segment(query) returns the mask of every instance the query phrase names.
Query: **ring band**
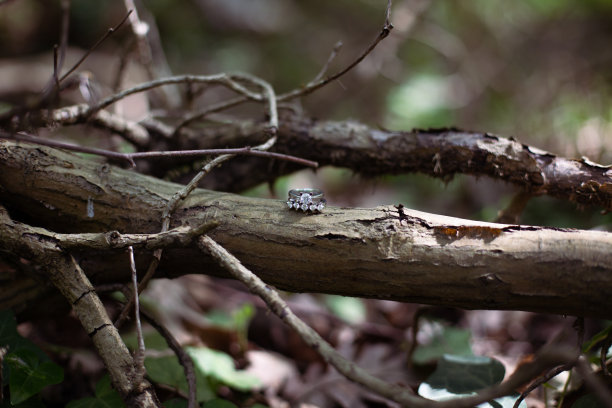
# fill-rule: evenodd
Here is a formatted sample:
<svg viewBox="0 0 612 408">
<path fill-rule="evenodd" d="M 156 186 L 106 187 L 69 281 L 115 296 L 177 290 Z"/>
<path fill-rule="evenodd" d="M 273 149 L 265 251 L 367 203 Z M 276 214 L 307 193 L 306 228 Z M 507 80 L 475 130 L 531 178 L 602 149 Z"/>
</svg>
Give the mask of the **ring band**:
<svg viewBox="0 0 612 408">
<path fill-rule="evenodd" d="M 305 212 L 309 211 L 314 212 L 320 212 L 325 208 L 326 202 L 323 193 L 320 189 L 305 188 L 303 189 L 293 189 L 288 191 L 288 199 L 286 203 L 290 209 L 301 210 Z"/>
</svg>

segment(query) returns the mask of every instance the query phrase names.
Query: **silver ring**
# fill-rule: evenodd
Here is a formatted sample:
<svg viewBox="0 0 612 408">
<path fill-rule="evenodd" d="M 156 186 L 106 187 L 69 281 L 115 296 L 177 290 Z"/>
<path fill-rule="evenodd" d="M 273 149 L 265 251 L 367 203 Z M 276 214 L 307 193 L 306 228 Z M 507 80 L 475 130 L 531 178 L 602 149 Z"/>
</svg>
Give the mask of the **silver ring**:
<svg viewBox="0 0 612 408">
<path fill-rule="evenodd" d="M 303 189 L 293 189 L 288 191 L 288 199 L 286 203 L 289 209 L 301 210 L 305 212 L 309 211 L 314 212 L 320 212 L 325 208 L 326 202 L 323 193 L 320 189 L 305 188 Z"/>
</svg>

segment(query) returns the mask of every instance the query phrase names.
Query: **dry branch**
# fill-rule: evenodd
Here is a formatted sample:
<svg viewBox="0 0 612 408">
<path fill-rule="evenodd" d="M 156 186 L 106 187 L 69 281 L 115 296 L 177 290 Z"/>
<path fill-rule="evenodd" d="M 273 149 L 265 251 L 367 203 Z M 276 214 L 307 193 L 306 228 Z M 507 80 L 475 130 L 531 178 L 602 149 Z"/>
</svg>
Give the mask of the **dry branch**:
<svg viewBox="0 0 612 408">
<path fill-rule="evenodd" d="M 376 129 L 355 121 L 332 122 L 300 118 L 285 118 L 280 123 L 277 142 L 274 151 L 291 154 L 318 162 L 320 166 L 331 165 L 348 168 L 367 176 L 418 172 L 447 180 L 458 173 L 486 176 L 511 183 L 534 195 L 547 195 L 583 205 L 599 206 L 608 211 L 612 211 L 612 167 L 599 165 L 584 158 L 577 160 L 567 159 L 508 138 L 480 132 L 472 132 L 455 129 L 440 129 L 401 131 L 392 131 Z M 206 188 L 242 190 L 285 172 L 293 171 L 296 167 L 280 167 L 276 173 L 253 172 L 253 168 L 261 165 L 262 161 L 250 161 L 253 165 L 247 166 L 240 162 L 220 170 L 218 179 L 225 185 L 216 185 L 214 176 L 206 181 Z M 234 135 L 227 127 L 220 130 L 219 137 L 225 145 L 233 145 L 238 139 L 243 143 L 254 143 L 261 138 L 258 124 L 235 126 Z M 205 135 L 192 135 L 189 140 L 202 148 L 214 148 L 210 141 L 215 139 L 213 133 Z"/>
<path fill-rule="evenodd" d="M 39 267 L 40 277 L 52 283 L 61 293 L 74 312 L 86 332 L 91 339 L 109 372 L 112 383 L 128 406 L 151 407 L 158 407 L 160 404 L 148 381 L 134 377 L 134 361 L 118 332 L 110 320 L 102 303 L 85 273 L 74 257 L 62 251 L 54 239 L 49 239 L 47 232 L 41 229 L 32 228 L 20 223 L 16 223 L 9 219 L 5 209 L 0 207 L 0 218 L 3 227 L 0 233 L 0 244 L 3 249 L 27 258 Z"/>
<path fill-rule="evenodd" d="M 210 235 L 268 283 L 285 290 L 300 292 L 322 292 L 479 309 L 515 309 L 583 316 L 610 317 L 609 294 L 612 289 L 612 233 L 483 223 L 435 215 L 389 206 L 366 209 L 329 207 L 323 214 L 310 216 L 286 210 L 284 201 L 256 199 L 196 189 L 177 209 L 173 217 L 173 225 L 198 226 L 213 220 L 220 224 Z M 42 147 L 3 141 L 0 145 L 0 199 L 14 218 L 59 232 L 96 232 L 116 230 L 126 233 L 150 233 L 159 231 L 163 212 L 169 200 L 181 186 L 110 166 L 85 160 L 75 155 Z M 216 264 L 193 248 L 167 249 L 158 272 L 160 276 L 172 277 L 193 272 L 227 276 Z M 80 262 L 95 284 L 130 280 L 126 258 L 84 249 L 79 255 Z M 22 293 L 14 293 L 8 283 L 0 289 L 0 307 L 22 307 L 41 293 L 30 285 Z M 141 251 L 136 262 L 145 265 L 149 258 L 146 252 Z M 19 285 L 19 277 L 12 277 L 12 284 Z"/>
</svg>

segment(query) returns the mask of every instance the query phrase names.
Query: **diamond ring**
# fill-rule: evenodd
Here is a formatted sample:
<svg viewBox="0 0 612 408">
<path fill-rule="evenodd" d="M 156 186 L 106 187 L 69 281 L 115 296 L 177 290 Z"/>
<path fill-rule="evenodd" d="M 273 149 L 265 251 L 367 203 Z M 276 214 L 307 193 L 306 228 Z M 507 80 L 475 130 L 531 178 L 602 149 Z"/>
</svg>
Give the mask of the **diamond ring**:
<svg viewBox="0 0 612 408">
<path fill-rule="evenodd" d="M 326 201 L 321 190 L 317 189 L 306 188 L 304 189 L 293 189 L 288 192 L 288 199 L 286 203 L 290 209 L 301 210 L 305 212 L 309 211 L 314 212 L 321 212 L 324 208 L 326 204 Z"/>
</svg>

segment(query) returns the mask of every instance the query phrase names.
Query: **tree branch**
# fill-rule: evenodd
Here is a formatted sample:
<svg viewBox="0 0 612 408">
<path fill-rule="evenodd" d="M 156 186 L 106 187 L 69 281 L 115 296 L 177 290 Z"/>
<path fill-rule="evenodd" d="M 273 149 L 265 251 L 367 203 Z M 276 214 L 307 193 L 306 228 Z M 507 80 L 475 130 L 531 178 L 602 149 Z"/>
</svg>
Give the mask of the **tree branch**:
<svg viewBox="0 0 612 408">
<path fill-rule="evenodd" d="M 583 205 L 599 206 L 608 211 L 612 211 L 612 167 L 599 165 L 584 158 L 577 160 L 567 159 L 508 138 L 481 132 L 472 132 L 455 129 L 440 129 L 400 131 L 377 130 L 355 121 L 332 122 L 286 116 L 280 123 L 275 151 L 294 155 L 318 162 L 320 166 L 330 165 L 349 168 L 360 174 L 368 176 L 417 172 L 448 180 L 458 173 L 490 177 L 517 185 L 532 195 L 547 195 Z M 274 172 L 253 172 L 252 167 L 261 166 L 262 161 L 253 161 L 250 166 L 238 163 L 224 167 L 205 182 L 206 188 L 239 191 L 296 169 L 290 166 L 279 168 Z M 218 131 L 224 145 L 234 145 L 238 139 L 242 143 L 255 143 L 262 138 L 258 124 L 253 123 L 236 126 L 233 133 L 226 127 Z M 209 133 L 206 138 L 194 133 L 187 140 L 200 148 L 214 148 L 209 142 L 215 138 Z M 215 177 L 222 181 L 223 186 L 215 184 Z"/>
<path fill-rule="evenodd" d="M 507 309 L 610 318 L 609 294 L 612 290 L 612 233 L 484 223 L 430 214 L 389 206 L 368 209 L 328 207 L 321 215 L 308 215 L 287 210 L 284 201 L 257 199 L 197 189 L 176 209 L 173 225 L 201 225 L 212 220 L 220 224 L 210 235 L 266 282 L 285 290 L 300 292 L 321 292 L 478 309 Z M 0 145 L 0 202 L 5 204 L 15 220 L 27 213 L 29 222 L 61 232 L 89 232 L 118 230 L 126 233 L 159 231 L 163 212 L 168 201 L 181 186 L 103 164 L 94 163 L 71 154 L 38 146 L 2 141 Z M 182 274 L 206 272 L 214 275 L 227 276 L 215 263 L 193 248 L 169 249 L 160 266 L 159 276 L 173 277 Z M 126 258 L 84 249 L 79 261 L 95 284 L 130 280 Z M 0 308 L 10 304 L 14 295 L 0 291 Z M 141 251 L 136 263 L 149 260 Z M 0 231 L 10 228 L 3 224 Z"/>
<path fill-rule="evenodd" d="M 112 383 L 128 406 L 156 407 L 161 406 L 150 385 L 146 380 L 134 378 L 134 361 L 118 332 L 109 318 L 103 305 L 88 278 L 79 264 L 73 257 L 60 250 L 53 240 L 42 240 L 35 234 L 31 234 L 28 226 L 10 221 L 5 209 L 0 207 L 0 217 L 3 227 L 0 233 L 0 242 L 4 249 L 27 257 L 41 267 L 41 272 L 61 293 L 71 306 L 85 331 L 92 340 L 110 375 Z"/>
</svg>

